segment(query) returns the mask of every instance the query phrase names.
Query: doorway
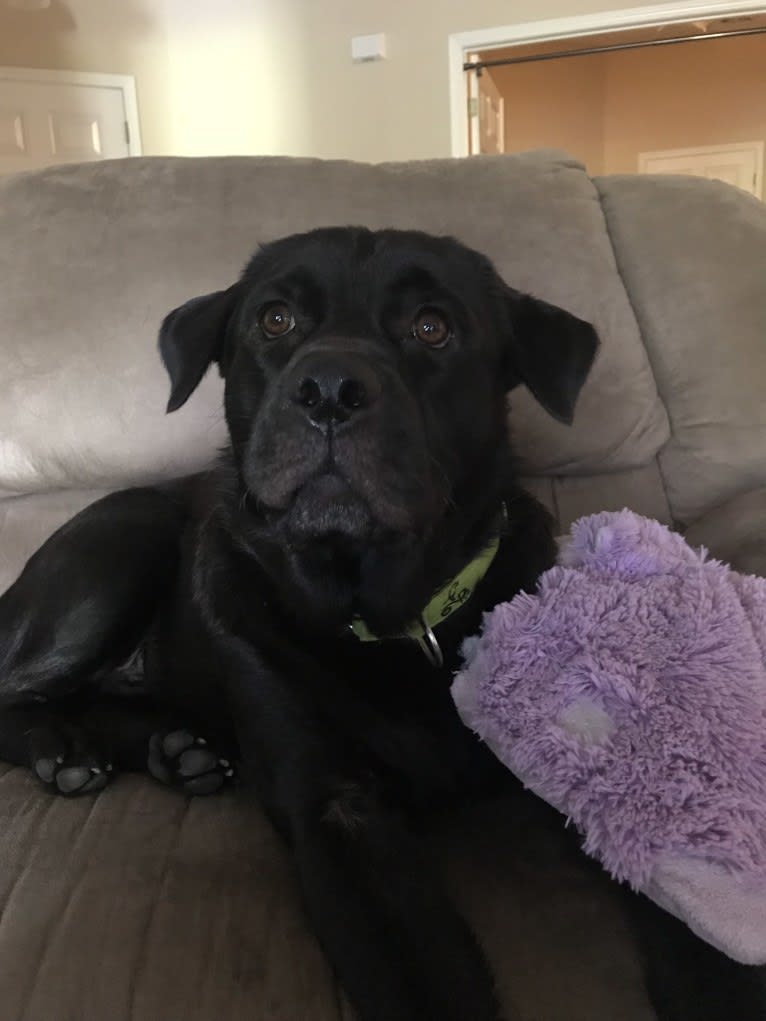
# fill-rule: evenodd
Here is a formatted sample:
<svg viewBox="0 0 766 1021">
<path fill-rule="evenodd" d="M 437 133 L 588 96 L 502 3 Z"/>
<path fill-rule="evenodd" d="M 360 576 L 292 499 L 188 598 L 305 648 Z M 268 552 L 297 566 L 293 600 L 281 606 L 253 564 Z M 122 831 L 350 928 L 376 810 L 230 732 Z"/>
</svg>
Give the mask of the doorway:
<svg viewBox="0 0 766 1021">
<path fill-rule="evenodd" d="M 669 167 L 669 161 L 680 149 L 733 149 L 748 144 L 752 154 L 766 138 L 766 8 L 731 3 L 712 8 L 701 19 L 700 8 L 656 7 L 460 34 L 451 38 L 453 149 L 455 155 L 549 147 L 564 149 L 584 163 L 591 173 L 698 172 L 695 165 Z M 763 174 L 755 171 L 739 179 L 763 197 Z M 717 162 L 723 175 L 725 159 L 713 153 L 708 170 Z M 645 153 L 652 153 L 652 160 L 638 160 Z M 678 20 L 693 12 L 694 20 Z M 662 153 L 669 157 L 660 167 Z"/>
</svg>

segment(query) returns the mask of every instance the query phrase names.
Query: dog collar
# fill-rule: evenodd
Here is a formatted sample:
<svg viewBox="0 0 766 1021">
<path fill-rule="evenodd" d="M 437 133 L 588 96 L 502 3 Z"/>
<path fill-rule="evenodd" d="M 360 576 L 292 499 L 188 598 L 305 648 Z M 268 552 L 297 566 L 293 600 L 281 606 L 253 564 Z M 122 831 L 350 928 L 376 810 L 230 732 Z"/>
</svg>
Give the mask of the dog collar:
<svg viewBox="0 0 766 1021">
<path fill-rule="evenodd" d="M 469 600 L 480 581 L 484 578 L 496 555 L 500 544 L 500 530 L 473 560 L 468 563 L 459 573 L 437 591 L 418 617 L 399 634 L 380 636 L 373 633 L 362 619 L 356 616 L 348 627 L 361 642 L 384 641 L 388 639 L 412 638 L 419 644 L 430 663 L 438 667 L 443 665 L 444 659 L 434 629 Z M 503 506 L 503 520 L 507 516 Z"/>
</svg>

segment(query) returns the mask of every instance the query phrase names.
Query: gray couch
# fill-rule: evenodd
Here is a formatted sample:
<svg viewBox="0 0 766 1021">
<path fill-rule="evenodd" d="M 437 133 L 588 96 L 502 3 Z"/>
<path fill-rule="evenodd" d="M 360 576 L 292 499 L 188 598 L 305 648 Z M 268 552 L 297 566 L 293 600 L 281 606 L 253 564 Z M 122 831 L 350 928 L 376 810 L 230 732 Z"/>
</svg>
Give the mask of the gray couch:
<svg viewBox="0 0 766 1021">
<path fill-rule="evenodd" d="M 223 436 L 220 380 L 211 375 L 184 409 L 165 418 L 166 382 L 155 353 L 156 328 L 164 313 L 187 298 L 230 283 L 257 242 L 320 224 L 353 223 L 415 227 L 456 236 L 490 255 L 507 281 L 596 323 L 604 344 L 570 429 L 547 418 L 525 392 L 514 393 L 509 417 L 531 489 L 555 512 L 562 530 L 583 513 L 626 506 L 676 525 L 744 570 L 766 571 L 766 206 L 726 185 L 680 178 L 612 177 L 593 179 L 561 152 L 517 156 L 372 166 L 275 158 L 141 159 L 59 168 L 0 181 L 0 592 L 11 582 L 32 550 L 63 520 L 105 490 L 193 470 L 210 462 Z M 101 795 L 68 801 L 48 797 L 23 770 L 0 767 L 0 1021 L 328 1021 L 352 1016 L 304 922 L 290 863 L 259 809 L 235 793 L 189 801 L 141 776 L 122 775 Z M 653 1019 L 616 889 L 571 853 L 556 816 L 531 799 L 523 799 L 513 819 L 499 819 L 490 806 L 471 806 L 433 824 L 431 835 L 456 896 L 485 943 L 511 1017 L 537 1021 L 649 1021 Z"/>
</svg>

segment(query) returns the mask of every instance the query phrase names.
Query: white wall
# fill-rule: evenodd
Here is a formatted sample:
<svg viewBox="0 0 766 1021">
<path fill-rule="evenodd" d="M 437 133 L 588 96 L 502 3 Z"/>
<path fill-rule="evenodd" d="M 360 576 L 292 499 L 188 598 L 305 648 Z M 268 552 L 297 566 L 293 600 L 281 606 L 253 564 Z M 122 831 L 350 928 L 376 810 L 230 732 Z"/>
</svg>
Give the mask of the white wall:
<svg viewBox="0 0 766 1021">
<path fill-rule="evenodd" d="M 187 155 L 268 153 L 287 154 L 306 152 L 309 84 L 305 56 L 308 44 L 305 14 L 306 0 L 162 0 L 163 16 L 168 43 L 168 82 L 171 116 L 167 124 L 163 146 L 165 151 Z"/>
</svg>

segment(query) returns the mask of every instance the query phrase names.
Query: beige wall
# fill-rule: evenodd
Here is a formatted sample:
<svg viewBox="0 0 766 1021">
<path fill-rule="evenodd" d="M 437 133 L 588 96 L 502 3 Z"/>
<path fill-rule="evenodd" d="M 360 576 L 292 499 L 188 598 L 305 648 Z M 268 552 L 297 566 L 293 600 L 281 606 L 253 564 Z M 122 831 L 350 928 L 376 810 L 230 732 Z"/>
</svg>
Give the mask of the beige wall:
<svg viewBox="0 0 766 1021">
<path fill-rule="evenodd" d="M 641 0 L 490 0 L 286 0 L 54 0 L 49 11 L 24 14 L 0 7 L 0 64 L 129 73 L 136 76 L 145 153 L 190 154 L 232 152 L 333 156 L 372 160 L 444 156 L 450 153 L 447 40 L 451 32 L 642 5 Z M 351 35 L 386 31 L 390 57 L 381 63 L 353 65 L 349 53 Z"/>
<path fill-rule="evenodd" d="M 750 141 L 766 140 L 766 36 L 755 36 L 613 54 L 606 57 L 606 82 L 604 116 L 604 167 L 606 173 L 633 173 L 638 169 L 638 152 Z"/>
<path fill-rule="evenodd" d="M 606 66 L 603 57 L 595 56 L 493 68 L 491 74 L 505 100 L 505 139 L 507 152 L 546 147 L 562 148 L 584 163 L 591 173 L 602 173 L 604 157 L 604 107 Z"/>
</svg>

